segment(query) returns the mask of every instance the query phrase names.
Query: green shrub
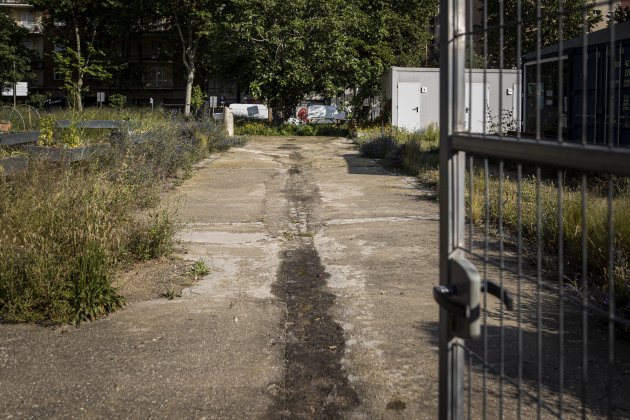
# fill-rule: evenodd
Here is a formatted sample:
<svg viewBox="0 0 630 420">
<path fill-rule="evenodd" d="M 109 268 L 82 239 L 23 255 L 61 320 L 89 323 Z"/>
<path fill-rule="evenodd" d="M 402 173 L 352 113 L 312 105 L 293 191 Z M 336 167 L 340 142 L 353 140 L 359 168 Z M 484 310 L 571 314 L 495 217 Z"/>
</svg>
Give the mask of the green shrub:
<svg viewBox="0 0 630 420">
<path fill-rule="evenodd" d="M 238 119 L 235 122 L 235 132 L 237 135 L 256 136 L 340 136 L 347 137 L 349 133 L 348 127 L 344 125 L 322 124 L 284 124 L 277 126 L 265 121 L 257 121 Z"/>
<path fill-rule="evenodd" d="M 0 317 L 15 321 L 30 321 L 77 322 L 98 317 L 122 305 L 123 301 L 110 286 L 114 266 L 121 252 L 124 215 L 130 204 L 120 198 L 121 189 L 100 175 L 76 168 L 62 169 L 48 165 L 33 164 L 29 172 L 5 182 L 0 187 Z"/>
<path fill-rule="evenodd" d="M 126 96 L 121 94 L 112 94 L 109 98 L 109 106 L 116 109 L 120 110 L 124 108 L 125 108 L 127 100 Z"/>
<path fill-rule="evenodd" d="M 207 96 L 199 85 L 195 85 L 192 87 L 191 98 L 191 106 L 195 109 L 200 109 L 203 105 L 207 98 Z"/>
<path fill-rule="evenodd" d="M 392 135 L 385 134 L 363 139 L 357 141 L 361 155 L 371 158 L 378 159 L 384 159 L 386 156 L 391 155 L 400 149 L 400 145 Z"/>
<path fill-rule="evenodd" d="M 100 317 L 123 305 L 124 301 L 110 284 L 122 261 L 156 258 L 171 253 L 176 225 L 173 213 L 154 211 L 141 218 L 134 216 L 141 209 L 155 205 L 161 189 L 168 185 L 167 181 L 188 175 L 194 163 L 212 150 L 224 149 L 245 142 L 244 138 L 227 138 L 219 126 L 204 120 L 185 121 L 144 112 L 109 110 L 88 110 L 81 115 L 81 119 L 132 119 L 131 133 L 116 133 L 111 137 L 112 149 L 97 160 L 71 165 L 57 165 L 33 161 L 28 172 L 12 177 L 0 179 L 0 320 L 20 322 L 40 321 L 58 323 L 75 323 Z M 68 114 L 59 113 L 48 118 L 44 128 L 51 127 L 41 141 L 53 143 L 55 119 L 68 119 Z"/>
<path fill-rule="evenodd" d="M 158 211 L 150 214 L 147 218 L 137 221 L 130 233 L 127 248 L 132 258 L 142 261 L 153 259 L 168 255 L 172 251 L 174 243 L 174 235 L 176 231 L 176 227 L 172 215 L 165 211 Z"/>
<path fill-rule="evenodd" d="M 50 95 L 49 93 L 39 93 L 35 92 L 37 93 L 32 93 L 29 95 L 27 103 L 37 109 L 43 109 L 46 102 L 49 99 Z"/>
<path fill-rule="evenodd" d="M 196 278 L 203 276 L 204 276 L 210 273 L 210 269 L 207 266 L 203 259 L 199 259 L 194 263 L 190 270 L 190 274 Z"/>
</svg>

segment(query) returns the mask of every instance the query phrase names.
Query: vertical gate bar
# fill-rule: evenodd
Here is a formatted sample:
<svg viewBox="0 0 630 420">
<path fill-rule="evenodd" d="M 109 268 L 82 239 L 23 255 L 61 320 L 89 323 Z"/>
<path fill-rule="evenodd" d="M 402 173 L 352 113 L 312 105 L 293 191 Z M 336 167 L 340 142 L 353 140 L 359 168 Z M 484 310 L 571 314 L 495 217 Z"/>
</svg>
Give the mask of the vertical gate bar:
<svg viewBox="0 0 630 420">
<path fill-rule="evenodd" d="M 537 29 L 536 42 L 536 99 L 536 140 L 541 140 L 541 126 L 540 122 L 541 116 L 541 111 L 540 96 L 542 95 L 541 80 L 541 51 L 542 45 L 541 36 L 542 30 L 541 26 L 542 16 L 541 0 L 536 0 L 536 15 L 537 13 L 536 22 Z"/>
<path fill-rule="evenodd" d="M 587 209 L 587 176 L 583 173 L 581 186 L 582 216 L 582 234 L 581 238 L 582 242 L 582 306 L 581 310 L 582 314 L 582 373 L 581 377 L 582 385 L 581 391 L 582 409 L 582 418 L 586 419 L 588 371 L 588 314 L 587 310 L 588 300 L 588 285 L 587 281 L 588 277 L 588 232 Z"/>
<path fill-rule="evenodd" d="M 517 114 L 519 119 L 516 134 L 517 132 L 517 138 L 521 138 L 521 133 L 523 126 L 523 112 L 522 95 L 521 93 L 525 87 L 523 82 L 524 78 L 522 64 L 521 60 L 522 50 L 522 0 L 517 0 L 517 30 L 516 51 L 517 49 L 516 58 L 517 74 L 521 74 L 519 85 L 521 88 L 521 92 L 513 92 L 519 95 L 518 102 Z"/>
<path fill-rule="evenodd" d="M 467 22 L 468 28 L 467 32 L 471 33 L 473 35 L 469 35 L 468 44 L 469 63 L 468 76 L 468 101 L 469 102 L 465 103 L 466 112 L 468 116 L 468 125 L 467 130 L 469 134 L 471 132 L 472 122 L 472 104 L 472 70 L 474 66 L 474 60 L 473 62 L 474 52 L 473 46 L 474 44 L 474 33 L 473 10 L 473 0 L 468 0 L 468 16 Z"/>
<path fill-rule="evenodd" d="M 622 60 L 623 46 L 619 45 L 618 51 L 619 57 L 619 62 L 617 79 L 619 84 L 620 88 L 615 90 L 617 99 L 616 114 L 616 146 L 620 146 L 620 121 L 621 117 L 620 113 L 621 107 L 621 94 L 622 68 L 621 63 L 623 62 Z"/>
<path fill-rule="evenodd" d="M 499 96 L 499 108 L 498 112 L 499 126 L 498 135 L 501 136 L 503 135 L 503 78 L 504 56 L 504 2 L 500 0 L 499 5 Z"/>
<path fill-rule="evenodd" d="M 523 346 L 522 323 L 522 292 L 521 287 L 523 275 L 522 264 L 522 259 L 523 249 L 522 244 L 523 240 L 522 235 L 522 166 L 519 162 L 517 166 L 517 322 L 518 344 L 518 387 L 517 392 L 518 394 L 517 419 L 520 420 L 522 416 L 522 390 L 523 368 Z"/>
<path fill-rule="evenodd" d="M 468 419 L 472 419 L 472 369 L 473 359 L 472 355 L 468 352 L 468 361 L 467 365 L 468 373 L 468 390 L 467 394 L 468 398 L 467 405 L 467 417 Z"/>
<path fill-rule="evenodd" d="M 489 167 L 488 159 L 484 157 L 484 242 L 483 265 L 483 280 L 488 281 L 488 267 L 489 259 L 488 255 L 489 249 Z M 487 401 L 488 397 L 487 386 L 487 382 L 488 370 L 487 366 L 488 362 L 488 330 L 487 307 L 487 287 L 483 293 L 483 358 L 484 362 L 483 379 L 483 413 L 484 419 L 487 419 L 487 409 L 488 405 Z"/>
<path fill-rule="evenodd" d="M 469 238 L 468 247 L 471 254 L 473 253 L 473 209 L 474 191 L 473 187 L 474 169 L 474 157 L 470 155 L 469 160 L 469 216 Z M 472 420 L 472 387 L 473 389 L 472 371 L 473 357 L 469 352 L 467 365 L 468 371 L 468 381 L 467 404 L 467 419 Z"/>
<path fill-rule="evenodd" d="M 558 0 L 558 108 L 557 106 L 558 114 L 558 125 L 557 130 L 558 142 L 563 142 L 563 118 L 562 120 L 564 102 L 563 87 L 564 82 L 563 79 L 563 62 L 562 58 L 563 52 L 563 22 L 564 15 L 563 0 Z"/>
<path fill-rule="evenodd" d="M 474 191 L 474 157 L 470 155 L 469 160 L 469 215 L 469 240 L 468 247 L 471 254 L 473 253 L 474 240 L 473 239 L 474 217 L 473 211 Z"/>
<path fill-rule="evenodd" d="M 608 97 L 606 102 L 607 108 L 607 141 L 609 146 L 613 146 L 613 140 L 614 114 L 615 80 L 615 25 L 609 25 L 608 66 L 608 72 L 607 76 L 608 90 Z M 614 13 L 613 6 L 613 1 L 609 0 L 609 16 L 613 17 Z"/>
<path fill-rule="evenodd" d="M 581 384 L 581 391 L 582 419 L 586 420 L 587 416 L 587 406 L 588 394 L 587 390 L 588 378 L 588 313 L 587 309 L 588 301 L 588 231 L 587 208 L 587 175 L 583 173 L 581 183 L 582 226 L 581 244 L 582 248 L 582 299 L 581 309 L 582 317 L 582 361 Z M 588 111 L 587 107 L 588 53 L 587 30 L 587 10 L 585 5 L 582 10 L 582 102 L 581 141 L 584 146 L 587 142 L 587 125 Z M 595 114 L 595 106 L 593 111 Z"/>
<path fill-rule="evenodd" d="M 465 201 L 464 190 L 465 154 L 452 150 L 450 138 L 454 131 L 461 131 L 463 119 L 461 109 L 464 77 L 465 55 L 465 37 L 461 36 L 465 29 L 465 0 L 448 0 L 440 2 L 440 42 L 443 47 L 440 56 L 440 90 L 441 94 L 440 127 L 440 283 L 446 285 L 450 284 L 449 260 L 456 254 L 461 252 L 460 248 L 464 245 Z M 463 415 L 464 352 L 461 340 L 452 335 L 450 329 L 450 316 L 444 309 L 440 309 L 440 342 L 439 363 L 440 367 L 439 392 L 439 415 L 441 419 L 447 420 L 461 419 Z"/>
<path fill-rule="evenodd" d="M 564 403 L 564 312 L 564 240 L 563 207 L 563 171 L 559 170 L 557 173 L 557 218 L 558 240 L 558 333 L 558 388 L 559 390 L 558 403 L 559 419 L 563 417 Z"/>
<path fill-rule="evenodd" d="M 487 4 L 487 0 L 483 0 L 483 25 L 484 43 L 483 47 L 484 51 L 483 53 L 484 57 L 483 82 L 483 104 L 484 108 L 483 129 L 483 136 L 487 135 L 488 130 L 487 123 L 487 117 L 485 114 L 485 108 L 488 102 L 487 83 L 488 56 L 488 28 L 487 23 L 488 19 Z M 471 103 L 472 106 L 472 100 Z"/>
<path fill-rule="evenodd" d="M 608 182 L 608 255 L 609 259 L 608 264 L 608 286 L 609 290 L 608 303 L 608 325 L 609 341 L 608 368 L 608 417 L 612 419 L 614 414 L 614 410 L 613 405 L 614 401 L 613 396 L 614 366 L 614 352 L 615 330 L 614 320 L 615 304 L 614 275 L 614 224 L 613 201 L 614 187 L 613 178 L 611 175 Z M 615 85 L 614 81 L 615 61 L 615 25 L 610 25 L 609 34 L 608 93 L 608 119 L 607 123 L 608 129 L 608 136 L 607 140 L 609 147 L 613 147 L 613 135 L 614 115 L 613 111 L 614 103 Z M 609 12 L 612 19 L 613 16 L 613 1 L 609 0 Z"/>
<path fill-rule="evenodd" d="M 504 247 L 503 216 L 504 163 L 502 159 L 499 163 L 498 203 L 499 217 L 499 281 L 501 289 L 503 291 L 504 275 Z M 499 396 L 500 402 L 499 417 L 504 418 L 504 385 L 505 363 L 505 350 L 504 327 L 504 305 L 500 304 L 500 317 L 499 321 L 500 329 L 500 366 L 499 389 Z"/>
<path fill-rule="evenodd" d="M 537 242 L 537 365 L 537 418 L 541 420 L 542 414 L 542 367 L 543 363 L 542 358 L 542 349 L 543 345 L 542 338 L 542 330 L 543 326 L 542 317 L 542 247 L 541 206 L 541 168 L 537 166 L 536 171 L 536 220 Z"/>
<path fill-rule="evenodd" d="M 581 128 L 582 126 L 581 140 L 584 145 L 587 143 L 587 120 L 588 116 L 587 103 L 587 91 L 588 87 L 587 83 L 588 77 L 588 64 L 587 60 L 588 56 L 587 43 L 587 25 L 588 23 L 586 11 L 586 5 L 582 10 L 582 106 L 582 115 Z M 595 106 L 593 111 L 595 114 Z"/>
<path fill-rule="evenodd" d="M 614 349 L 615 341 L 615 290 L 614 275 L 615 253 L 614 239 L 615 235 L 613 203 L 614 195 L 614 179 L 611 175 L 608 182 L 608 260 L 608 287 L 609 291 L 608 300 L 608 325 L 609 341 L 608 368 L 608 382 L 607 386 L 608 402 L 608 416 L 611 420 L 614 416 L 614 398 L 613 394 L 615 353 Z"/>
</svg>

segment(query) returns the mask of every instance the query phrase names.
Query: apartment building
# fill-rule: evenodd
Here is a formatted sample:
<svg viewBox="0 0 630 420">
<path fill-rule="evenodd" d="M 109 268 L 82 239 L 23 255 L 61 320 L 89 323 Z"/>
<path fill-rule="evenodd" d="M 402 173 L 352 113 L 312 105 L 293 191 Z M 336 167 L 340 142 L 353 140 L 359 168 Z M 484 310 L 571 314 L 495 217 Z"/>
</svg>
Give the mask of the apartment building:
<svg viewBox="0 0 630 420">
<path fill-rule="evenodd" d="M 89 106 L 96 103 L 96 92 L 105 92 L 107 98 L 110 94 L 120 93 L 126 95 L 130 105 L 147 105 L 152 97 L 155 104 L 171 107 L 183 106 L 185 94 L 186 72 L 181 60 L 181 48 L 177 38 L 174 37 L 164 21 L 147 20 L 141 23 L 141 29 L 136 33 L 96 47 L 107 52 L 107 60 L 112 66 L 112 78 L 104 81 L 90 80 L 86 83 L 91 87 L 84 95 L 84 103 Z M 54 51 L 60 51 L 63 47 L 54 43 L 54 37 L 63 32 L 63 25 L 48 32 L 42 21 L 42 12 L 37 11 L 25 0 L 0 0 L 0 10 L 12 16 L 17 23 L 28 30 L 28 35 L 24 41 L 25 45 L 35 53 L 32 68 L 36 78 L 29 83 L 29 92 L 46 92 L 54 99 L 62 99 L 66 97 L 63 87 L 62 75 L 56 70 L 53 55 Z M 195 83 L 203 86 L 207 94 L 225 98 L 226 102 L 236 102 L 243 97 L 236 83 L 225 81 L 212 75 L 198 74 Z"/>
<path fill-rule="evenodd" d="M 33 10 L 33 7 L 24 0 L 0 0 L 0 11 L 12 16 L 18 25 L 28 30 L 28 34 L 25 38 L 24 42 L 25 46 L 33 51 L 32 71 L 35 75 L 35 79 L 29 83 L 33 89 L 39 89 L 45 87 L 45 38 L 43 34 L 42 14 Z"/>
</svg>

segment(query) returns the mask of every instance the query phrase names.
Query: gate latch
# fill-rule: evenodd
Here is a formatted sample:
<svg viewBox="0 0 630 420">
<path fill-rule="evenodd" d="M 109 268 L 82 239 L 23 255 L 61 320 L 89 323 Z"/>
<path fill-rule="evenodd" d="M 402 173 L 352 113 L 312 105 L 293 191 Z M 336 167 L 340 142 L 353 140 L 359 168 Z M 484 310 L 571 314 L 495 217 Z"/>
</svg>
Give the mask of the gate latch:
<svg viewBox="0 0 630 420">
<path fill-rule="evenodd" d="M 441 307 L 449 313 L 451 333 L 456 337 L 465 338 L 477 338 L 480 334 L 480 294 L 484 291 L 500 299 L 508 310 L 513 310 L 513 299 L 510 293 L 496 283 L 489 281 L 481 281 L 477 268 L 467 259 L 463 257 L 459 257 L 450 259 L 450 272 L 451 284 L 435 286 L 433 290 L 434 299 Z"/>
</svg>

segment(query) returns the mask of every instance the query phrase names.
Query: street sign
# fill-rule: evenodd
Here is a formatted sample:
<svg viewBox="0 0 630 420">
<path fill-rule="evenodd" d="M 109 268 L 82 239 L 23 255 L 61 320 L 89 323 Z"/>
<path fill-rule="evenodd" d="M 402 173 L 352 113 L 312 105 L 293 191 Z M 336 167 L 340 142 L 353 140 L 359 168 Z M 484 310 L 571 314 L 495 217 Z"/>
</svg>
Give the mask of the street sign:
<svg viewBox="0 0 630 420">
<path fill-rule="evenodd" d="M 19 82 L 17 83 L 16 84 L 16 96 L 20 96 L 25 97 L 23 96 L 28 96 L 28 83 L 26 82 Z"/>
<path fill-rule="evenodd" d="M 97 92 L 97 102 L 100 103 L 104 103 L 105 101 L 105 92 Z"/>
<path fill-rule="evenodd" d="M 215 96 L 211 96 L 208 98 L 209 106 L 213 108 L 217 107 L 217 97 Z"/>
<path fill-rule="evenodd" d="M 28 96 L 28 82 L 16 82 L 15 96 L 19 97 L 23 97 Z M 6 85 L 2 87 L 2 96 L 14 96 L 13 85 Z"/>
</svg>

